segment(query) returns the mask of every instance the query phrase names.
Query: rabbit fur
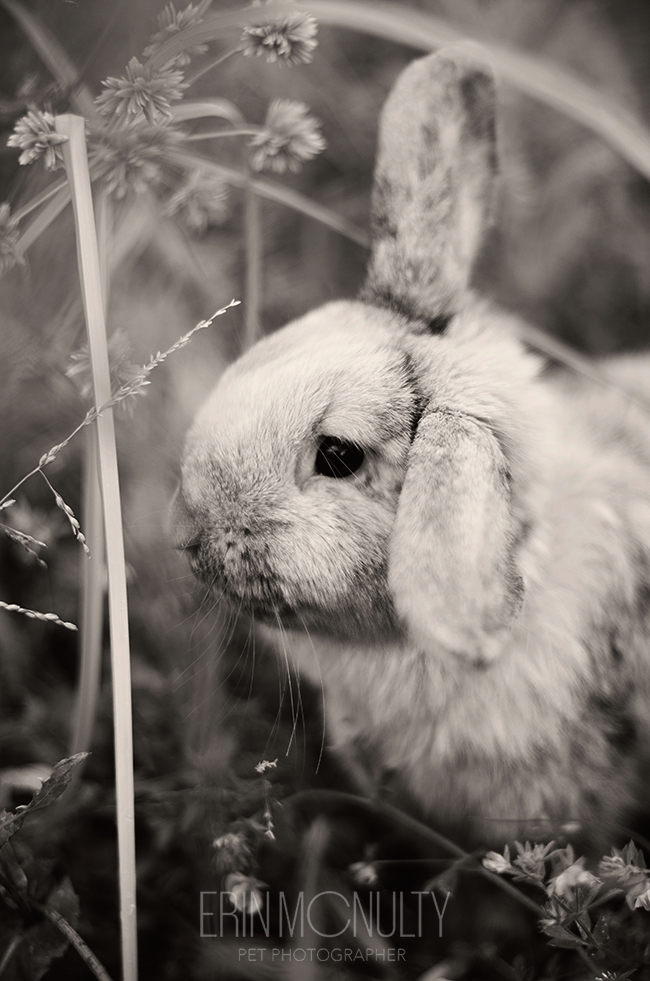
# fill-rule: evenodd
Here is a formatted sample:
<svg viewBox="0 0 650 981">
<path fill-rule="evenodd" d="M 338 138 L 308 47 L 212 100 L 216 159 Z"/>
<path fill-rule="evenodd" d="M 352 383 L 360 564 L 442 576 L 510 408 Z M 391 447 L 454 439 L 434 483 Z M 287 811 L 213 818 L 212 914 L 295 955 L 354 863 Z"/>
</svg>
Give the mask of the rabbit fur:
<svg viewBox="0 0 650 981">
<path fill-rule="evenodd" d="M 497 168 L 494 79 L 459 50 L 444 50 L 411 63 L 398 79 L 382 112 L 373 197 L 373 250 L 360 300 L 329 303 L 260 341 L 226 370 L 188 434 L 177 506 L 178 533 L 196 572 L 239 609 L 244 608 L 274 636 L 280 654 L 323 687 L 330 740 L 341 752 L 365 761 L 367 770 L 392 772 L 431 820 L 466 823 L 473 838 L 490 841 L 572 823 L 612 830 L 641 805 L 650 752 L 650 414 L 616 391 L 550 369 L 519 340 L 517 319 L 473 294 L 469 286 L 472 264 L 491 219 Z M 335 437 L 364 450 L 362 466 L 339 480 L 314 471 L 318 447 L 324 437 Z M 650 359 L 631 355 L 602 362 L 602 370 L 642 396 L 650 396 Z"/>
</svg>

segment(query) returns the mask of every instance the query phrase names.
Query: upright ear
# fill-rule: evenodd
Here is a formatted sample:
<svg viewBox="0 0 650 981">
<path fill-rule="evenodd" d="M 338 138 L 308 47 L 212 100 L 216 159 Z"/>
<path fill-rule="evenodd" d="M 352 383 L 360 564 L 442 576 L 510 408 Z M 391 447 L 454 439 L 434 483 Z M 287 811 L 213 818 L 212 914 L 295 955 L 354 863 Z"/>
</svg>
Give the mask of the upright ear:
<svg viewBox="0 0 650 981">
<path fill-rule="evenodd" d="M 505 458 L 494 433 L 482 422 L 454 411 L 431 407 L 422 417 L 410 452 L 409 466 L 401 494 L 391 546 L 389 566 L 389 582 L 397 612 L 402 617 L 413 640 L 425 650 L 444 648 L 480 665 L 496 658 L 523 599 L 523 583 L 514 566 L 515 524 L 510 503 L 509 475 Z"/>
<path fill-rule="evenodd" d="M 410 317 L 430 321 L 453 312 L 466 291 L 473 262 L 491 218 L 497 162 L 495 128 L 495 96 L 493 78 L 485 69 L 469 62 L 472 48 L 458 45 L 412 62 L 398 79 L 385 104 L 380 121 L 378 148 L 372 203 L 373 248 L 366 283 L 360 297 L 367 302 L 396 309 Z"/>
</svg>

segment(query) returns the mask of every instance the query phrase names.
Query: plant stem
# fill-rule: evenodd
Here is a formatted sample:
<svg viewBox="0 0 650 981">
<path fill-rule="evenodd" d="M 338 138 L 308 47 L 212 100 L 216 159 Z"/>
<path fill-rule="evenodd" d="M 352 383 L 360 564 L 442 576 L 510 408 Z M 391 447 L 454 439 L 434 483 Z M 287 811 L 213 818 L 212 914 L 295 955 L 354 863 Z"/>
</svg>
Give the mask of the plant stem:
<svg viewBox="0 0 650 981">
<path fill-rule="evenodd" d="M 88 967 L 99 981 L 112 981 L 110 976 L 94 953 L 66 919 L 56 911 L 48 907 L 42 907 L 41 910 L 44 915 L 66 938 L 77 951 Z"/>
<path fill-rule="evenodd" d="M 8 945 L 0 961 L 0 976 L 1 978 L 10 962 L 17 950 L 24 937 L 24 934 L 22 931 L 15 933 Z"/>
<path fill-rule="evenodd" d="M 255 128 L 248 128 L 233 130 L 224 130 L 205 133 L 194 133 L 185 137 L 186 142 L 210 139 L 214 139 L 237 136 L 253 136 L 258 134 L 262 130 L 259 127 Z"/>
<path fill-rule="evenodd" d="M 260 201 L 256 194 L 250 174 L 245 189 L 245 213 L 244 217 L 245 231 L 245 248 L 246 258 L 244 308 L 244 337 L 243 346 L 245 350 L 252 346 L 258 338 L 260 331 L 260 316 L 262 265 L 262 243 Z"/>
<path fill-rule="evenodd" d="M 45 203 L 59 191 L 63 189 L 67 189 L 67 182 L 64 180 L 55 182 L 41 192 L 30 199 L 20 208 L 15 211 L 12 215 L 12 219 L 16 221 L 20 221 L 26 217 L 33 211 Z"/>
<path fill-rule="evenodd" d="M 107 559 L 114 723 L 120 902 L 122 934 L 122 959 L 123 981 L 137 981 L 136 874 L 135 863 L 133 748 L 130 661 L 125 561 L 113 411 L 107 411 L 97 418 L 99 457 L 99 475 L 102 492 Z M 63 114 L 54 120 L 57 132 L 69 138 L 62 148 L 73 200 L 82 293 L 85 310 L 96 406 L 111 399 L 111 389 L 100 262 L 95 226 L 83 117 Z"/>
<path fill-rule="evenodd" d="M 186 84 L 189 86 L 193 85 L 198 79 L 202 77 L 210 71 L 222 64 L 231 57 L 243 50 L 243 46 L 239 46 L 221 55 L 201 68 L 186 80 Z"/>
</svg>

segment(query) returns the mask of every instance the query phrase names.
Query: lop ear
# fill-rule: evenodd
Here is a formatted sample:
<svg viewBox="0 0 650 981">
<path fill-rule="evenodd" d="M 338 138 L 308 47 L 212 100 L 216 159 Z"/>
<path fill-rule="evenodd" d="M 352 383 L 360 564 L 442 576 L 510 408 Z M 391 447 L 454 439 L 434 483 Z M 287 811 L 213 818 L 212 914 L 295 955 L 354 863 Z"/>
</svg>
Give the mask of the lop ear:
<svg viewBox="0 0 650 981">
<path fill-rule="evenodd" d="M 410 317 L 430 321 L 454 312 L 468 286 L 472 265 L 492 215 L 497 162 L 495 128 L 495 95 L 493 78 L 484 68 L 470 62 L 472 47 L 458 45 L 412 62 L 398 79 L 385 104 L 380 121 L 378 148 L 372 203 L 373 246 L 367 280 L 360 297 L 367 302 L 396 309 Z"/>
<path fill-rule="evenodd" d="M 514 566 L 515 523 L 512 516 L 507 463 L 496 438 L 486 425 L 468 416 L 448 410 L 431 408 L 422 417 L 410 452 L 409 467 L 401 493 L 391 545 L 389 580 L 397 612 L 404 620 L 413 640 L 426 650 L 443 648 L 477 663 L 487 663 L 497 657 L 511 623 L 519 611 L 523 596 L 523 583 Z"/>
</svg>

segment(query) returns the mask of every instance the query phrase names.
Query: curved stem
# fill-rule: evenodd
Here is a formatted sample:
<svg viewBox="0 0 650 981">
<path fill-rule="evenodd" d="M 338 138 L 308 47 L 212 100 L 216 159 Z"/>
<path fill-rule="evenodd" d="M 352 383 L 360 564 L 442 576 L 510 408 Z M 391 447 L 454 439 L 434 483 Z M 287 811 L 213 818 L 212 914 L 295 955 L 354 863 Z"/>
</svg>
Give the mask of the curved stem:
<svg viewBox="0 0 650 981">
<path fill-rule="evenodd" d="M 67 187 L 67 182 L 62 180 L 54 183 L 44 190 L 32 198 L 12 214 L 12 219 L 16 221 L 20 221 L 46 202 L 62 189 Z"/>
<path fill-rule="evenodd" d="M 222 64 L 232 56 L 244 50 L 243 46 L 238 46 L 215 59 L 201 68 L 186 80 L 186 84 L 189 86 L 195 83 L 198 79 L 202 77 L 210 71 Z"/>
<path fill-rule="evenodd" d="M 45 906 L 40 909 L 43 914 L 66 938 L 77 951 L 88 967 L 99 981 L 112 981 L 110 976 L 97 957 L 77 932 L 65 918 L 55 910 Z"/>
<path fill-rule="evenodd" d="M 257 135 L 261 130 L 260 126 L 255 128 L 246 128 L 234 130 L 224 130 L 205 133 L 196 133 L 189 135 L 185 138 L 186 142 L 210 139 L 214 139 L 237 136 L 252 136 Z"/>
</svg>

